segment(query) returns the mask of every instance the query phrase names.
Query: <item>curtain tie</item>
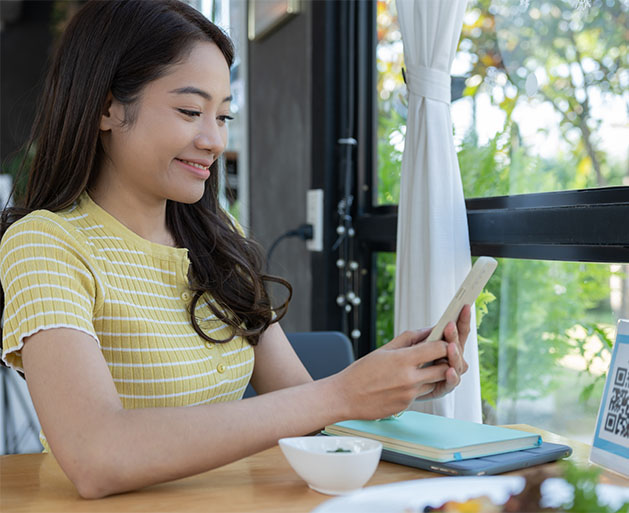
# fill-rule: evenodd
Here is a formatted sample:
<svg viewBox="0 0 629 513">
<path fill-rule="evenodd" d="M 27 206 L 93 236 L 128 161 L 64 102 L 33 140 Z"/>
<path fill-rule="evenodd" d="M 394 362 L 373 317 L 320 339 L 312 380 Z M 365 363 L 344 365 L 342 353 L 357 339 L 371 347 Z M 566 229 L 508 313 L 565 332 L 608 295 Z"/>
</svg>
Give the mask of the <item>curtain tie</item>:
<svg viewBox="0 0 629 513">
<path fill-rule="evenodd" d="M 451 100 L 451 79 L 449 74 L 443 71 L 437 69 L 420 66 L 407 66 L 406 70 L 408 83 L 407 86 L 410 93 L 422 97 L 428 98 L 450 104 Z"/>
</svg>

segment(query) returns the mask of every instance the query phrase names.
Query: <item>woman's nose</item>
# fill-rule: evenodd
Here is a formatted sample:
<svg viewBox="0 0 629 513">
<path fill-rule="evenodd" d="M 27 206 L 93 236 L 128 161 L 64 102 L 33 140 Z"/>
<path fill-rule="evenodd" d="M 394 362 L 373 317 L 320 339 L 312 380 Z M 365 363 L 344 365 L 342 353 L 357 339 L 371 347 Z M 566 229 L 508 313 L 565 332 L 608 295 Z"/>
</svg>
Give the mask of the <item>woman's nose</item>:
<svg viewBox="0 0 629 513">
<path fill-rule="evenodd" d="M 219 127 L 216 121 L 204 124 L 200 132 L 196 136 L 194 141 L 197 148 L 211 152 L 217 157 L 224 151 L 226 143 L 223 129 Z"/>
</svg>

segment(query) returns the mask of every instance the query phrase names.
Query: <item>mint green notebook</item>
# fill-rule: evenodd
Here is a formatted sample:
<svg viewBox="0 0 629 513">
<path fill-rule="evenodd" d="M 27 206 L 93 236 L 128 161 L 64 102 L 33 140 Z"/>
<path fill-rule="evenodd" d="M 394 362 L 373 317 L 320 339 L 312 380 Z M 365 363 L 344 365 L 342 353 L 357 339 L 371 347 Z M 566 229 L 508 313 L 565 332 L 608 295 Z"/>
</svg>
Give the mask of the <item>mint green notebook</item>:
<svg viewBox="0 0 629 513">
<path fill-rule="evenodd" d="M 512 429 L 454 419 L 412 411 L 406 411 L 398 418 L 370 421 L 356 420 L 340 422 L 326 427 L 323 433 L 328 435 L 355 436 L 369 438 L 382 442 L 384 448 L 405 454 L 442 462 L 474 458 L 532 448 L 541 445 L 542 440 L 540 435 Z"/>
</svg>

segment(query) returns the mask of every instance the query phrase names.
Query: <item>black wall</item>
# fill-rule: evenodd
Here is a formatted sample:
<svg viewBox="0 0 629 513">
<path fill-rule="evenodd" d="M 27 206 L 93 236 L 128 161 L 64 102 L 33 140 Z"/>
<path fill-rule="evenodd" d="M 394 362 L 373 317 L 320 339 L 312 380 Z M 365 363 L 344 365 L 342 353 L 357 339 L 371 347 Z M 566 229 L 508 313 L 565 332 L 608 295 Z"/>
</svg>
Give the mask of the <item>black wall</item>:
<svg viewBox="0 0 629 513">
<path fill-rule="evenodd" d="M 306 194 L 311 182 L 311 107 L 312 83 L 311 46 L 312 4 L 304 1 L 304 10 L 262 39 L 249 43 L 249 54 L 250 198 L 250 220 L 251 234 L 268 249 L 276 238 L 306 222 Z M 282 324 L 286 331 L 306 331 L 311 329 L 311 285 L 310 254 L 304 241 L 297 239 L 288 239 L 281 242 L 273 254 L 269 272 L 283 277 L 293 284 L 294 294 L 288 314 Z"/>
<path fill-rule="evenodd" d="M 50 18 L 53 2 L 47 1 L 5 2 L 0 0 L 0 15 L 3 25 L 0 35 L 0 157 L 2 162 L 18 150 L 27 139 L 34 117 L 36 104 L 42 82 L 51 45 L 51 23 Z"/>
</svg>

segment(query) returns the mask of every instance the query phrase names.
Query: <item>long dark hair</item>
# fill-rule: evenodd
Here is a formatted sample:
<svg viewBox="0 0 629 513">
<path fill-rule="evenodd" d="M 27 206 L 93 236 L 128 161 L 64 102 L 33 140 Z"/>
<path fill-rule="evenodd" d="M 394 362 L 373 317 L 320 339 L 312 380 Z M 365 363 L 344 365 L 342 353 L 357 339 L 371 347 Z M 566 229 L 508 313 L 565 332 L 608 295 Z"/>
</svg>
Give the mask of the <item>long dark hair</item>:
<svg viewBox="0 0 629 513">
<path fill-rule="evenodd" d="M 24 198 L 17 198 L 17 205 L 3 210 L 0 225 L 0 238 L 12 223 L 35 210 L 60 211 L 70 206 L 94 181 L 105 155 L 99 138 L 99 124 L 109 92 L 125 106 L 125 123 L 133 124 L 138 99 L 144 86 L 166 73 L 168 67 L 184 59 L 197 41 L 210 41 L 216 44 L 231 68 L 234 55 L 232 42 L 224 32 L 193 8 L 177 0 L 93 0 L 87 2 L 73 18 L 64 32 L 50 67 L 26 153 L 33 146 L 36 150 L 30 169 Z M 240 235 L 218 201 L 218 163 L 214 162 L 201 200 L 193 205 L 167 201 L 166 222 L 178 246 L 188 248 L 191 263 L 190 286 L 194 293 L 190 311 L 191 323 L 201 337 L 214 342 L 226 342 L 236 336 L 243 336 L 254 346 L 264 330 L 285 315 L 292 291 L 287 281 L 263 273 L 263 254 L 258 244 Z M 207 298 L 206 292 L 212 295 L 218 305 L 207 302 L 213 313 L 232 328 L 232 337 L 216 341 L 200 330 L 194 313 L 198 301 Z M 287 288 L 289 298 L 276 309 L 272 306 L 265 282 L 279 283 Z M 4 292 L 0 286 L 0 299 L 4 304 Z"/>
</svg>

